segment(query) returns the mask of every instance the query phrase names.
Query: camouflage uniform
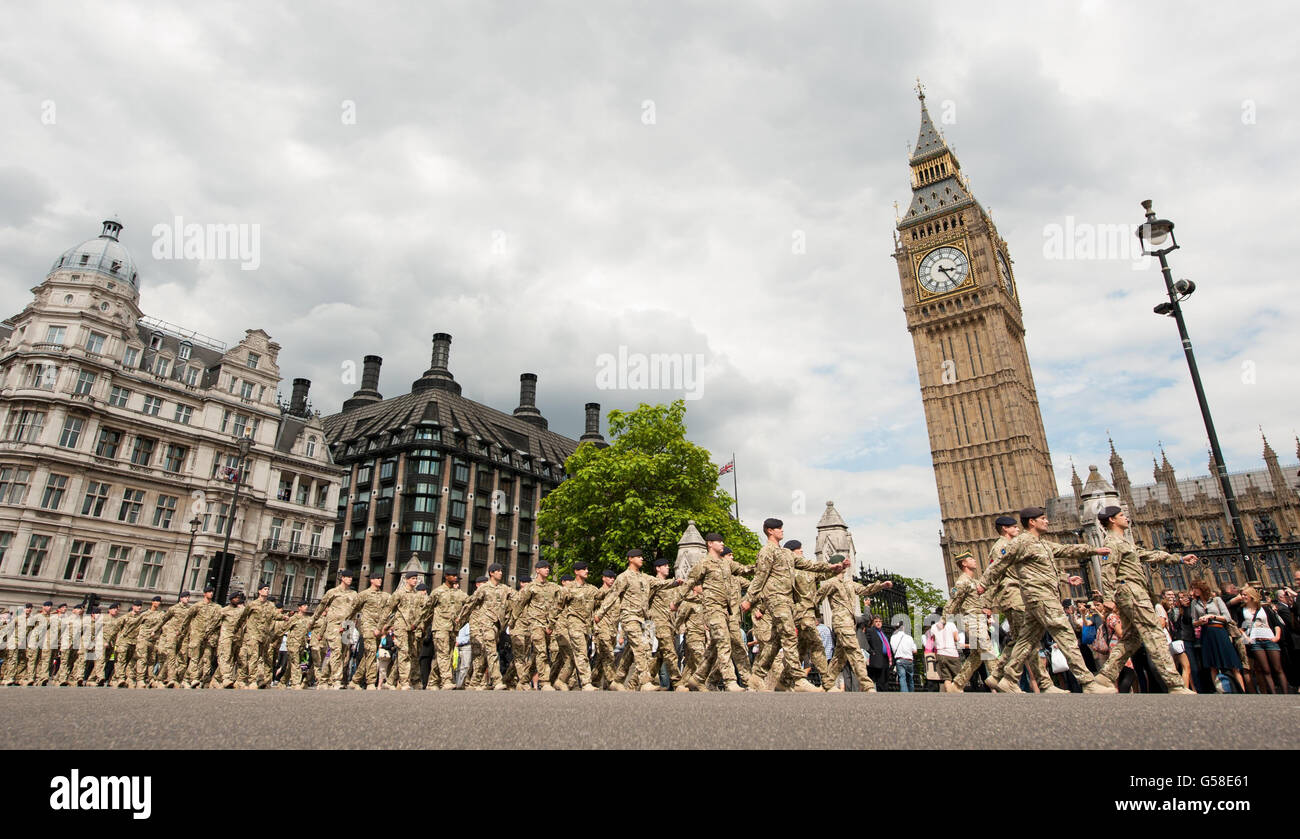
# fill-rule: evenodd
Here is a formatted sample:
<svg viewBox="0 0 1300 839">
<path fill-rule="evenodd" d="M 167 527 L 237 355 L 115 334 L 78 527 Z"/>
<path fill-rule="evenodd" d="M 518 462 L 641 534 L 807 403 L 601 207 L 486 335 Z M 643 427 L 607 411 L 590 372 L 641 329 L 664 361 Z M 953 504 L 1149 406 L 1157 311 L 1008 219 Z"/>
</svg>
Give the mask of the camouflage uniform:
<svg viewBox="0 0 1300 839">
<path fill-rule="evenodd" d="M 531 662 L 529 654 L 529 647 L 531 643 L 531 625 L 529 616 L 525 615 L 522 596 L 532 582 L 520 583 L 519 589 L 509 591 L 506 602 L 507 630 L 512 652 L 512 665 L 505 674 L 506 680 L 515 690 L 525 690 L 531 688 Z"/>
<path fill-rule="evenodd" d="M 682 596 L 677 605 L 677 620 L 683 636 L 683 658 L 681 672 L 685 675 L 677 690 L 681 691 L 690 689 L 689 681 L 703 669 L 713 670 L 713 666 L 709 658 L 713 649 L 709 643 L 705 609 L 700 596 L 689 590 Z"/>
<path fill-rule="evenodd" d="M 155 653 L 159 664 L 159 674 L 153 684 L 172 687 L 184 672 L 184 639 L 187 633 L 189 622 L 194 613 L 194 605 L 178 602 L 166 610 Z"/>
<path fill-rule="evenodd" d="M 3 668 L 0 672 L 0 684 L 13 685 L 26 674 L 27 627 L 31 619 L 30 611 L 20 614 L 16 612 L 7 627 L 6 644 L 6 653 Z"/>
<path fill-rule="evenodd" d="M 794 573 L 794 612 L 798 642 L 798 652 L 801 662 L 806 658 L 817 673 L 824 689 L 834 686 L 839 672 L 831 673 L 818 627 L 816 611 L 819 578 L 838 572 L 822 572 L 815 575 L 811 572 L 801 570 Z"/>
<path fill-rule="evenodd" d="M 137 632 L 135 648 L 135 672 L 134 687 L 144 688 L 149 686 L 153 678 L 152 670 L 155 663 L 155 651 L 157 639 L 166 616 L 166 611 L 162 609 L 160 601 L 153 601 L 147 611 L 143 612 Z"/>
<path fill-rule="evenodd" d="M 729 556 L 716 556 L 709 554 L 691 569 L 683 583 L 688 592 L 696 585 L 703 586 L 697 607 L 708 632 L 707 648 L 701 656 L 696 669 L 684 676 L 684 684 L 689 688 L 698 688 L 707 684 L 712 667 L 718 668 L 725 684 L 737 683 L 732 657 L 731 618 L 735 587 L 732 580 L 755 573 L 755 568 L 740 564 Z"/>
<path fill-rule="evenodd" d="M 954 616 L 960 615 L 969 653 L 951 683 L 956 692 L 962 692 L 982 664 L 982 651 L 990 650 L 991 646 L 986 617 L 983 613 L 984 599 L 977 591 L 978 581 L 975 576 L 962 574 L 953 589 L 952 597 L 943 610 L 945 615 Z"/>
<path fill-rule="evenodd" d="M 189 622 L 189 632 L 185 642 L 188 648 L 188 663 L 184 678 L 189 687 L 197 687 L 207 683 L 216 673 L 213 660 L 223 608 L 215 602 L 205 598 L 194 607 Z"/>
<path fill-rule="evenodd" d="M 1063 545 L 1044 539 L 1030 532 L 1024 532 L 1011 541 L 1001 561 L 988 568 L 980 584 L 986 589 L 995 586 L 1012 568 L 1018 576 L 1026 608 L 1025 621 L 1003 670 L 1005 682 L 1013 686 L 1018 683 L 1025 662 L 1036 653 L 1045 632 L 1050 633 L 1066 659 L 1075 677 L 1085 688 L 1093 682 L 1093 675 L 1084 665 L 1079 649 L 1078 641 L 1060 603 L 1059 588 L 1064 579 L 1057 559 L 1064 558 L 1084 559 L 1093 555 L 1097 549 L 1086 545 Z"/>
<path fill-rule="evenodd" d="M 471 622 L 471 648 L 474 661 L 474 674 L 471 681 L 474 688 L 504 689 L 497 650 L 500 630 L 504 626 L 506 617 L 506 605 L 509 589 L 506 585 L 489 580 L 479 585 L 474 594 L 466 599 L 458 623 Z"/>
<path fill-rule="evenodd" d="M 391 611 L 393 596 L 386 593 L 380 588 L 372 587 L 358 594 L 355 598 L 349 618 L 355 621 L 362 643 L 361 659 L 358 663 L 350 685 L 355 688 L 376 688 L 378 684 L 378 666 L 377 653 L 379 641 L 385 627 L 384 622 Z"/>
<path fill-rule="evenodd" d="M 304 648 L 307 644 L 307 637 L 313 623 L 313 619 L 310 613 L 300 613 L 293 614 L 284 624 L 283 629 L 286 636 L 286 647 L 288 659 L 288 672 L 282 677 L 281 688 L 287 682 L 289 687 L 295 689 L 301 689 L 303 684 L 303 672 L 301 662 L 301 655 Z"/>
<path fill-rule="evenodd" d="M 884 581 L 864 585 L 851 580 L 841 573 L 823 582 L 818 588 L 817 601 L 827 600 L 832 612 L 831 629 L 834 641 L 834 653 L 828 665 L 829 679 L 823 681 L 823 688 L 828 691 L 834 688 L 838 677 L 846 665 L 850 667 L 863 692 L 873 692 L 877 689 L 867 673 L 866 664 L 856 633 L 854 607 L 859 598 L 868 598 L 884 589 Z"/>
<path fill-rule="evenodd" d="M 526 679 L 530 663 L 538 677 L 538 688 L 544 690 L 551 689 L 551 664 L 549 651 L 556 598 L 562 589 L 558 584 L 538 578 L 521 588 L 517 597 L 520 621 L 526 624 L 530 649 L 524 653 L 532 661 L 524 663 L 517 670 L 521 682 Z"/>
<path fill-rule="evenodd" d="M 121 617 L 116 635 L 114 649 L 115 666 L 114 671 L 114 679 L 118 687 L 128 686 L 137 668 L 137 661 L 135 657 L 139 627 L 146 613 L 133 611 Z"/>
<path fill-rule="evenodd" d="M 744 598 L 744 588 L 748 582 L 739 576 L 733 576 L 729 578 L 731 584 L 730 607 L 728 621 L 731 649 L 731 659 L 739 681 L 747 685 L 751 676 L 751 665 L 749 653 L 741 623 L 741 612 L 740 605 Z M 752 570 L 752 565 L 746 568 Z"/>
<path fill-rule="evenodd" d="M 661 588 L 651 594 L 648 607 L 648 617 L 653 623 L 653 632 L 657 642 L 656 651 L 651 655 L 648 671 L 651 684 L 658 685 L 661 669 L 666 665 L 669 681 L 669 690 L 673 689 L 684 675 L 679 672 L 673 609 L 681 597 L 677 589 L 669 588 Z"/>
<path fill-rule="evenodd" d="M 105 681 L 106 675 L 106 663 L 109 657 L 115 651 L 116 637 L 120 629 L 122 618 L 121 614 L 116 616 L 106 613 L 102 616 L 100 628 L 97 633 L 95 653 L 97 657 L 94 666 L 88 679 L 88 683 L 97 685 Z"/>
<path fill-rule="evenodd" d="M 427 594 L 405 585 L 390 598 L 390 612 L 386 624 L 393 629 L 396 648 L 395 653 L 394 671 L 389 686 L 396 689 L 408 690 L 412 688 L 412 667 L 416 668 L 416 683 L 419 681 L 419 656 L 421 619 L 425 609 Z"/>
<path fill-rule="evenodd" d="M 353 605 L 359 594 L 341 583 L 325 593 L 312 616 L 319 620 L 313 631 L 319 630 L 323 661 L 318 672 L 318 687 L 340 688 L 347 671 L 344 660 L 345 648 L 341 637 L 344 621 L 348 620 L 353 611 Z"/>
<path fill-rule="evenodd" d="M 1157 550 L 1142 550 L 1112 531 L 1107 534 L 1103 546 L 1112 550 L 1105 564 L 1114 570 L 1112 579 L 1103 574 L 1104 599 L 1115 602 L 1125 633 L 1112 645 L 1109 656 L 1097 675 L 1113 685 L 1125 663 L 1140 647 L 1145 646 L 1150 660 L 1172 694 L 1187 692 L 1173 662 L 1164 630 L 1160 625 L 1148 590 L 1143 563 L 1168 564 L 1181 564 L 1181 557 Z"/>
<path fill-rule="evenodd" d="M 769 543 L 760 549 L 755 565 L 755 575 L 749 594 L 750 603 L 761 603 L 763 611 L 769 615 L 772 621 L 771 642 L 765 645 L 753 665 L 751 685 L 759 690 L 776 658 L 778 651 L 783 651 L 785 670 L 781 678 L 781 686 L 787 687 L 801 681 L 803 672 L 798 652 L 798 634 L 795 626 L 793 590 L 795 569 L 811 571 L 832 570 L 829 564 L 797 557 L 788 549 Z"/>
<path fill-rule="evenodd" d="M 593 606 L 599 589 L 576 580 L 573 586 L 561 590 L 557 596 L 555 606 L 556 612 L 555 631 L 561 651 L 556 681 L 557 685 L 567 685 L 575 671 L 581 690 L 592 689 L 592 673 L 588 659 L 588 638 L 592 629 Z"/>
<path fill-rule="evenodd" d="M 1004 669 L 1014 644 L 1025 622 L 1025 605 L 1020 589 L 1019 580 L 1014 570 L 1009 569 L 998 584 L 985 592 L 985 603 L 995 604 L 1008 623 L 1011 642 L 1005 645 L 997 661 L 990 665 L 988 682 L 995 686 L 1004 675 Z M 1040 665 L 1038 655 L 1030 655 L 1028 663 L 1032 676 L 1044 692 L 1055 687 L 1049 676 Z M 1001 535 L 989 551 L 989 566 L 994 565 L 1004 557 L 1011 540 Z"/>
<path fill-rule="evenodd" d="M 217 666 L 211 686 L 218 687 L 232 686 L 236 683 L 238 666 L 238 647 L 240 636 L 247 613 L 247 607 L 242 600 L 238 606 L 228 604 L 223 607 L 217 633 Z"/>
<path fill-rule="evenodd" d="M 455 685 L 455 674 L 452 664 L 452 656 L 456 646 L 456 636 L 458 631 L 457 618 L 468 595 L 458 587 L 449 586 L 444 582 L 431 593 L 425 603 L 425 613 L 421 625 L 431 622 L 435 659 L 429 682 L 429 689 L 453 689 Z"/>
<path fill-rule="evenodd" d="M 27 625 L 27 666 L 24 683 L 29 685 L 46 683 L 49 679 L 52 659 L 51 646 L 57 646 L 57 639 L 51 639 L 52 626 L 57 626 L 57 620 L 52 613 L 41 611 L 33 614 Z"/>
<path fill-rule="evenodd" d="M 269 684 L 273 671 L 273 663 L 267 659 L 267 640 L 273 636 L 273 628 L 280 615 L 278 608 L 267 599 L 258 598 L 250 602 L 246 610 L 236 683 L 241 684 L 246 688 L 259 688 Z"/>
<path fill-rule="evenodd" d="M 612 689 L 623 690 L 625 681 L 631 678 L 631 684 L 626 689 L 637 690 L 648 677 L 649 651 L 644 629 L 647 612 L 647 604 L 651 592 L 667 587 L 681 585 L 681 580 L 657 580 L 630 565 L 616 579 L 612 593 L 604 598 L 594 617 L 597 622 L 619 608 L 619 620 L 625 637 L 625 649 L 616 669 L 611 685 Z"/>
<path fill-rule="evenodd" d="M 595 652 L 592 668 L 593 683 L 598 687 L 613 682 L 615 667 L 614 651 L 616 647 L 618 620 L 611 619 L 600 624 L 595 624 L 592 629 Z M 603 585 L 597 590 L 593 599 L 593 616 L 608 597 L 612 596 L 613 586 L 612 582 L 607 586 Z"/>
</svg>

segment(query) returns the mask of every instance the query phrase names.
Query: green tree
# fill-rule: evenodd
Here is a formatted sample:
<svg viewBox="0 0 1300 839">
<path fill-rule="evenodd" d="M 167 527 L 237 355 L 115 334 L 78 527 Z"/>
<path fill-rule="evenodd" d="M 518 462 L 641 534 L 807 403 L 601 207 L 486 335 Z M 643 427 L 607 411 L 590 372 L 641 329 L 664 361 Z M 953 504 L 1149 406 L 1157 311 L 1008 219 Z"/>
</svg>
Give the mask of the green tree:
<svg viewBox="0 0 1300 839">
<path fill-rule="evenodd" d="M 899 575 L 890 575 L 897 583 L 902 583 L 906 586 L 907 602 L 917 615 L 924 616 L 945 605 L 949 599 L 939 588 L 920 578 L 912 578 Z"/>
<path fill-rule="evenodd" d="M 641 404 L 635 411 L 610 410 L 608 417 L 611 444 L 603 448 L 586 441 L 564 464 L 568 478 L 544 498 L 537 518 L 542 555 L 560 570 L 568 570 L 577 560 L 587 561 L 594 576 L 607 567 L 626 568 L 626 551 L 639 547 L 649 556 L 676 557 L 678 540 L 691 519 L 702 533 L 719 531 L 739 562 L 752 564 L 759 546 L 757 536 L 730 516 L 731 497 L 718 486 L 718 470 L 708 451 L 686 439 L 684 400 L 667 405 Z"/>
</svg>

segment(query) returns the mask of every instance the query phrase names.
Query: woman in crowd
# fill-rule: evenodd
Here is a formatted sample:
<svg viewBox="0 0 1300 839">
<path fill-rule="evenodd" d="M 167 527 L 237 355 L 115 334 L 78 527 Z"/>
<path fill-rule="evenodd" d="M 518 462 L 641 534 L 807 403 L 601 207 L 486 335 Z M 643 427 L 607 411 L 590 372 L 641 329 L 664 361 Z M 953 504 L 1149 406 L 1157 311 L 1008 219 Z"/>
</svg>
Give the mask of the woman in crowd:
<svg viewBox="0 0 1300 839">
<path fill-rule="evenodd" d="M 1261 601 L 1260 591 L 1248 585 L 1241 590 L 1243 610 L 1242 628 L 1249 653 L 1253 661 L 1254 686 L 1259 693 L 1277 693 L 1279 682 L 1282 694 L 1291 692 L 1282 663 L 1280 642 L 1282 634 L 1282 625 L 1276 613 Z"/>
<path fill-rule="evenodd" d="M 1174 591 L 1168 589 L 1162 593 L 1161 606 L 1165 612 L 1164 626 L 1170 638 L 1170 652 L 1175 664 L 1183 678 L 1184 688 L 1195 689 L 1193 683 L 1193 666 L 1189 657 L 1193 643 L 1187 639 L 1190 635 L 1194 640 L 1194 632 L 1187 609 L 1179 604 Z"/>
<path fill-rule="evenodd" d="M 1198 578 L 1191 583 L 1190 592 L 1193 599 L 1190 607 L 1193 626 L 1200 629 L 1202 665 L 1209 669 L 1215 691 L 1224 692 L 1218 677 L 1221 672 L 1229 675 L 1237 686 L 1237 690 L 1244 693 L 1245 689 L 1240 672 L 1241 661 L 1226 629 L 1231 619 L 1228 608 L 1211 582 L 1206 578 Z"/>
</svg>

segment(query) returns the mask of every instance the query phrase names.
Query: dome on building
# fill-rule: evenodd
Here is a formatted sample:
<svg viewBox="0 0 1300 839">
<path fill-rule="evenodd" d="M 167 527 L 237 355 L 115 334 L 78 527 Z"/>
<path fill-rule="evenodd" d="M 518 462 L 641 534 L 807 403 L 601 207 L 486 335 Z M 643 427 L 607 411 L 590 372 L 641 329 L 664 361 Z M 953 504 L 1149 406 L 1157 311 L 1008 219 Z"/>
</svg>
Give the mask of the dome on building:
<svg viewBox="0 0 1300 839">
<path fill-rule="evenodd" d="M 77 269 L 97 272 L 106 276 L 126 280 L 133 288 L 138 288 L 138 275 L 132 257 L 118 239 L 122 226 L 121 221 L 114 217 L 103 222 L 103 229 L 100 235 L 65 251 L 50 269 L 50 273 L 60 269 Z"/>
</svg>

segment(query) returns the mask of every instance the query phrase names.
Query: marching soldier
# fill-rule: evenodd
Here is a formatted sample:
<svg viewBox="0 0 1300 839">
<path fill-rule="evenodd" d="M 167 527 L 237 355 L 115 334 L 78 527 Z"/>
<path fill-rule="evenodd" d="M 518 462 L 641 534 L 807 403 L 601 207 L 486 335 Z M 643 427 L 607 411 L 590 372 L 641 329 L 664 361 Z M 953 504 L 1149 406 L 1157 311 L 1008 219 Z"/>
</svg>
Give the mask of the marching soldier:
<svg viewBox="0 0 1300 839">
<path fill-rule="evenodd" d="M 217 689 L 234 688 L 236 684 L 238 657 L 236 649 L 247 613 L 244 593 L 235 592 L 230 595 L 228 603 L 222 610 L 218 631 L 217 646 L 217 669 L 209 687 Z"/>
<path fill-rule="evenodd" d="M 616 578 L 613 592 L 603 600 L 593 619 L 597 625 L 616 608 L 620 609 L 618 618 L 625 638 L 625 649 L 610 686 L 614 691 L 633 690 L 654 691 L 659 687 L 650 682 L 648 645 L 644 629 L 650 594 L 663 588 L 680 586 L 683 581 L 654 579 L 640 572 L 644 559 L 641 549 L 631 549 L 627 555 L 628 568 Z M 623 684 L 630 676 L 631 685 Z M 642 678 L 648 681 L 641 685 Z"/>
<path fill-rule="evenodd" d="M 33 607 L 33 603 L 26 603 L 21 615 L 16 613 L 9 625 L 9 630 L 6 640 L 6 656 L 0 676 L 0 684 L 8 686 L 17 685 L 26 673 L 27 653 L 27 630 L 30 623 Z"/>
<path fill-rule="evenodd" d="M 477 620 L 471 622 L 471 647 L 475 662 L 475 679 L 479 675 L 478 662 L 482 662 L 482 683 L 476 683 L 474 689 L 506 690 L 506 686 L 502 679 L 497 649 L 500 631 L 505 625 L 506 600 L 509 588 L 501 583 L 503 568 L 499 563 L 489 565 L 487 580 L 463 604 L 460 623 L 472 616 Z"/>
<path fill-rule="evenodd" d="M 106 682 L 106 664 L 110 656 L 115 651 L 116 639 L 122 620 L 119 616 L 120 604 L 114 603 L 109 606 L 106 615 L 102 618 L 95 642 L 95 663 L 88 678 L 88 685 L 103 686 Z"/>
<path fill-rule="evenodd" d="M 531 576 L 521 575 L 517 582 L 519 588 L 509 591 L 506 604 L 507 618 L 507 630 L 512 656 L 511 665 L 505 669 L 506 682 L 515 690 L 532 690 L 531 677 L 531 661 L 528 653 L 531 643 L 531 617 L 524 614 L 522 596 L 532 582 Z"/>
<path fill-rule="evenodd" d="M 272 665 L 267 656 L 267 642 L 272 636 L 273 626 L 279 618 L 279 610 L 269 599 L 270 584 L 264 583 L 259 586 L 257 598 L 247 606 L 239 655 L 239 668 L 234 687 L 245 689 L 259 689 L 269 683 L 272 675 Z"/>
<path fill-rule="evenodd" d="M 668 690 L 674 690 L 683 675 L 679 672 L 673 609 L 680 597 L 679 589 L 664 587 L 650 593 L 647 614 L 653 625 L 653 631 L 656 641 L 656 651 L 650 656 L 649 673 L 651 684 L 662 689 L 659 682 L 661 670 L 666 666 L 669 680 Z M 669 559 L 660 556 L 654 563 L 656 579 L 666 580 L 669 572 Z"/>
<path fill-rule="evenodd" d="M 798 637 L 794 621 L 794 573 L 796 569 L 815 571 L 829 570 L 838 571 L 846 567 L 846 561 L 834 565 L 805 559 L 782 547 L 783 523 L 778 519 L 770 518 L 764 521 L 763 530 L 768 542 L 760 549 L 755 566 L 755 575 L 746 600 L 742 602 L 742 610 L 748 611 L 756 603 L 760 603 L 772 619 L 771 642 L 763 647 L 752 669 L 751 689 L 760 690 L 765 688 L 764 681 L 779 651 L 783 651 L 785 666 L 778 689 L 793 690 L 800 692 L 816 692 L 821 690 L 802 677 L 803 671 L 798 654 Z"/>
<path fill-rule="evenodd" d="M 426 615 L 422 623 L 431 623 L 435 656 L 435 666 L 430 675 L 428 689 L 451 690 L 455 688 L 455 674 L 452 664 L 452 656 L 456 647 L 457 617 L 468 595 L 459 588 L 459 573 L 453 569 L 444 570 L 442 584 L 437 587 L 425 603 Z"/>
<path fill-rule="evenodd" d="M 838 559 L 844 569 L 842 573 L 822 582 L 818 589 L 816 601 L 827 600 L 831 609 L 831 629 L 834 641 L 834 653 L 828 665 L 829 679 L 823 681 L 823 689 L 829 692 L 841 692 L 845 690 L 835 683 L 846 665 L 850 666 L 862 692 L 876 692 L 875 684 L 866 671 L 865 661 L 856 633 L 854 607 L 859 598 L 868 598 L 883 590 L 892 589 L 892 581 L 879 581 L 864 585 L 849 579 L 851 572 L 844 557 L 836 554 L 832 559 Z"/>
<path fill-rule="evenodd" d="M 616 647 L 618 620 L 611 620 L 602 625 L 593 624 L 592 630 L 594 641 L 595 654 L 592 668 L 593 682 L 598 688 L 612 683 L 615 671 L 614 651 Z M 593 598 L 593 615 L 603 604 L 606 598 L 612 596 L 615 582 L 618 572 L 612 568 L 605 568 L 602 573 L 602 584 Z"/>
<path fill-rule="evenodd" d="M 751 676 L 751 663 L 749 653 L 741 623 L 741 612 L 740 605 L 744 598 L 744 591 L 749 582 L 747 578 L 739 575 L 733 575 L 729 577 L 731 587 L 728 619 L 731 647 L 731 660 L 737 676 L 737 682 L 747 687 Z M 734 557 L 732 550 L 724 546 L 722 553 L 722 557 Z M 752 566 L 746 566 L 747 571 L 752 571 Z"/>
<path fill-rule="evenodd" d="M 798 636 L 798 654 L 801 660 L 806 658 L 810 661 L 811 669 L 816 671 L 824 689 L 828 690 L 835 685 L 839 673 L 830 671 L 823 644 L 818 629 L 816 610 L 819 578 L 834 575 L 834 571 L 813 572 L 797 569 L 794 574 L 793 598 L 795 623 Z M 802 544 L 797 540 L 788 540 L 784 546 L 797 557 L 804 558 Z"/>
<path fill-rule="evenodd" d="M 675 690 L 680 692 L 702 688 L 692 679 L 702 668 L 721 669 L 709 662 L 707 623 L 705 617 L 705 610 L 702 602 L 703 584 L 697 581 L 682 597 L 674 607 L 677 619 L 677 624 L 683 635 L 683 659 L 681 669 L 684 677 Z"/>
<path fill-rule="evenodd" d="M 382 622 L 393 629 L 396 646 L 396 661 L 392 680 L 384 686 L 389 689 L 412 690 L 411 670 L 414 665 L 417 669 L 420 643 L 419 631 L 427 594 L 417 590 L 421 572 L 410 569 L 405 575 L 403 588 L 393 595 L 389 604 L 389 613 Z"/>
<path fill-rule="evenodd" d="M 301 658 L 313 620 L 308 603 L 305 601 L 298 604 L 297 612 L 285 621 L 282 628 L 286 639 L 286 650 L 288 659 L 287 672 L 282 675 L 279 688 L 303 689 L 303 674 Z"/>
<path fill-rule="evenodd" d="M 1008 569 L 998 584 L 985 593 L 985 603 L 995 604 L 1008 623 L 1012 641 L 1005 645 L 999 658 L 990 667 L 990 676 L 984 686 L 996 692 L 1003 675 L 1005 664 L 1014 645 L 1014 641 L 1025 621 L 1025 608 L 1017 574 L 1013 569 Z M 1003 515 L 994 520 L 999 537 L 990 549 L 988 567 L 992 566 L 1003 559 L 1011 542 L 1020 532 L 1020 525 L 1014 517 Z M 1067 693 L 1063 689 L 1056 687 L 1039 663 L 1037 655 L 1032 655 L 1027 664 L 1041 691 L 1047 693 Z"/>
<path fill-rule="evenodd" d="M 1020 510 L 1020 520 L 1024 531 L 1011 542 L 1002 560 L 988 569 L 975 590 L 980 595 L 994 585 L 1012 568 L 1017 572 L 1026 608 L 1026 619 L 1003 671 L 1004 675 L 996 687 L 1003 692 L 1021 693 L 1018 683 L 1025 661 L 1038 649 L 1045 631 L 1050 633 L 1066 658 L 1072 672 L 1087 693 L 1116 693 L 1115 687 L 1094 682 L 1093 674 L 1084 666 L 1076 637 L 1060 603 L 1059 590 L 1063 576 L 1057 558 L 1087 558 L 1094 554 L 1109 555 L 1110 548 L 1095 548 L 1085 545 L 1062 545 L 1043 538 L 1049 523 L 1045 510 L 1039 506 Z M 1076 575 L 1064 579 L 1072 585 L 1082 585 L 1082 579 Z"/>
<path fill-rule="evenodd" d="M 86 672 L 86 656 L 87 639 L 93 640 L 93 623 L 89 616 L 83 613 L 83 604 L 79 603 L 72 607 L 72 614 L 63 617 L 60 642 L 61 658 L 57 684 L 61 686 L 83 685 Z"/>
<path fill-rule="evenodd" d="M 53 614 L 50 628 L 51 638 L 51 648 L 58 650 L 58 665 L 57 670 L 51 661 L 50 685 L 57 685 L 61 676 L 63 665 L 70 654 L 71 636 L 66 630 L 72 620 L 72 616 L 68 615 L 68 608 L 66 603 L 59 605 Z"/>
<path fill-rule="evenodd" d="M 955 617 L 960 615 L 966 640 L 968 654 L 961 668 L 950 684 L 940 688 L 947 692 L 962 692 L 982 663 L 982 652 L 992 649 L 988 629 L 984 600 L 976 590 L 978 582 L 978 565 L 972 554 L 966 550 L 954 558 L 963 572 L 954 587 L 951 599 L 944 608 L 944 614 Z"/>
<path fill-rule="evenodd" d="M 41 611 L 33 615 L 27 626 L 28 633 L 27 644 L 27 669 L 22 684 L 27 686 L 44 684 L 49 681 L 51 666 L 51 644 L 57 646 L 57 640 L 50 639 L 51 625 L 55 620 L 52 616 L 54 602 L 46 600 L 42 605 Z"/>
<path fill-rule="evenodd" d="M 188 648 L 188 661 L 184 679 L 184 686 L 192 689 L 201 687 L 216 674 L 214 659 L 218 630 L 223 611 L 221 606 L 214 601 L 215 589 L 210 585 L 205 587 L 202 600 L 195 606 L 190 620 L 188 636 L 185 641 Z"/>
<path fill-rule="evenodd" d="M 342 639 L 344 624 L 352 613 L 355 600 L 359 595 L 352 590 L 353 572 L 343 568 L 338 575 L 338 585 L 326 592 L 317 606 L 314 616 L 318 621 L 323 660 L 318 673 L 318 689 L 340 689 L 347 673 L 344 660 L 345 648 Z"/>
<path fill-rule="evenodd" d="M 712 532 L 704 535 L 708 553 L 705 559 L 696 564 L 686 578 L 685 585 L 692 590 L 698 585 L 701 589 L 698 604 L 688 608 L 688 617 L 697 610 L 701 613 L 697 619 L 707 627 L 707 649 L 690 658 L 697 658 L 695 671 L 683 671 L 682 688 L 698 690 L 707 686 L 711 668 L 718 668 L 727 691 L 740 691 L 732 659 L 732 642 L 729 623 L 733 591 L 732 579 L 752 574 L 755 569 L 737 563 L 725 549 L 722 534 Z M 701 639 L 698 631 L 693 639 L 697 642 Z"/>
<path fill-rule="evenodd" d="M 597 588 L 586 583 L 590 571 L 586 562 L 579 561 L 573 565 L 574 584 L 560 591 L 557 597 L 555 607 L 557 613 L 555 634 L 558 638 L 562 663 L 557 674 L 556 686 L 567 691 L 569 680 L 575 671 L 581 691 L 595 691 L 588 656 L 588 639 L 591 632 L 593 611 Z"/>
<path fill-rule="evenodd" d="M 153 677 L 152 670 L 155 660 L 154 652 L 156 639 L 166 615 L 161 606 L 161 596 L 155 596 L 151 599 L 149 609 L 142 615 L 137 628 L 134 654 L 135 660 L 135 678 L 130 687 L 139 688 L 148 688 Z"/>
<path fill-rule="evenodd" d="M 142 601 L 137 600 L 132 603 L 130 612 L 121 618 L 116 636 L 114 650 L 114 671 L 115 687 L 124 688 L 129 686 L 137 668 L 137 663 L 135 655 L 139 626 L 144 616 L 141 610 L 143 606 Z"/>
<path fill-rule="evenodd" d="M 551 624 L 555 600 L 562 588 L 549 580 L 550 566 L 547 560 L 539 559 L 534 568 L 532 582 L 520 589 L 517 598 L 520 620 L 526 625 L 530 648 L 525 654 L 531 660 L 517 669 L 521 681 L 526 680 L 530 667 L 536 672 L 538 679 L 538 690 L 547 691 L 555 689 L 551 682 L 551 663 L 549 659 L 550 636 L 554 633 Z"/>
<path fill-rule="evenodd" d="M 390 612 L 391 598 L 382 588 L 384 573 L 382 566 L 374 566 L 369 573 L 369 588 L 355 597 L 349 619 L 354 620 L 362 641 L 361 658 L 347 687 L 353 689 L 378 688 L 378 664 L 377 655 L 379 639 L 384 635 L 384 621 Z"/>
<path fill-rule="evenodd" d="M 1145 646 L 1150 659 L 1171 694 L 1192 694 L 1196 693 L 1184 686 L 1170 655 L 1166 636 L 1158 621 L 1148 590 L 1143 563 L 1176 564 L 1181 562 L 1189 565 L 1197 562 L 1197 556 L 1189 554 L 1181 557 L 1157 550 L 1139 550 L 1124 537 L 1131 524 L 1121 507 L 1109 506 L 1099 512 L 1098 519 L 1106 533 L 1104 544 L 1111 552 L 1114 582 L 1104 578 L 1104 599 L 1115 602 L 1125 633 L 1111 648 L 1109 657 L 1097 675 L 1096 681 L 1106 686 L 1113 686 L 1122 667 L 1139 647 Z"/>
<path fill-rule="evenodd" d="M 184 640 L 187 633 L 190 620 L 194 613 L 194 608 L 189 602 L 191 594 L 187 591 L 182 591 L 177 602 L 166 610 L 155 651 L 159 666 L 158 677 L 151 683 L 151 687 L 174 687 L 184 672 Z"/>
</svg>

